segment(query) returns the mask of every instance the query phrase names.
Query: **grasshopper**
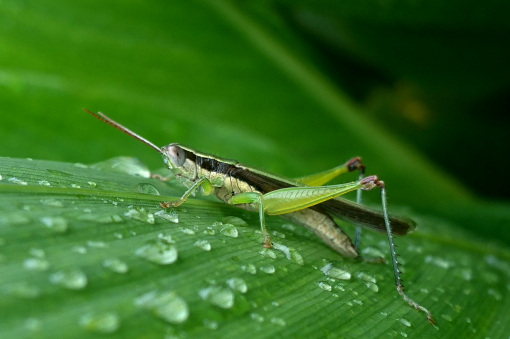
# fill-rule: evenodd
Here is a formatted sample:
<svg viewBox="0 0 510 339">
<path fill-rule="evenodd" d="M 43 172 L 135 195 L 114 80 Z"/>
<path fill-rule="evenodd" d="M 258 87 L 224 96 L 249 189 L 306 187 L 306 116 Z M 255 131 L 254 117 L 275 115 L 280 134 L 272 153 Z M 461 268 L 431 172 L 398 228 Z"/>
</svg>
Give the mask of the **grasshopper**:
<svg viewBox="0 0 510 339">
<path fill-rule="evenodd" d="M 432 313 L 408 297 L 401 282 L 393 239 L 393 234 L 404 235 L 414 230 L 416 226 L 415 221 L 402 217 L 390 216 L 387 211 L 385 183 L 375 175 L 363 177 L 365 168 L 358 156 L 339 166 L 319 173 L 294 179 L 290 179 L 247 166 L 239 162 L 210 155 L 176 143 L 172 143 L 161 148 L 116 122 L 100 112 L 95 113 L 82 109 L 91 115 L 155 149 L 162 155 L 164 162 L 173 173 L 170 177 L 152 176 L 163 181 L 176 177 L 187 189 L 180 199 L 170 202 L 161 202 L 161 208 L 178 207 L 191 195 L 200 192 L 204 195 L 214 194 L 217 198 L 227 204 L 250 211 L 259 213 L 261 229 L 264 238 L 263 247 L 271 248 L 271 241 L 265 225 L 265 215 L 277 215 L 303 226 L 315 234 L 334 250 L 345 257 L 360 258 L 359 249 L 360 226 L 387 233 L 394 272 L 396 289 L 405 301 L 411 306 L 426 313 L 429 323 L 434 324 Z M 381 189 L 382 213 L 368 208 L 361 205 L 361 192 L 377 188 Z M 324 186 L 327 182 L 343 173 L 356 171 L 360 172 L 359 180 L 344 184 Z M 356 224 L 355 245 L 333 220 L 332 216 Z M 358 191 L 358 204 L 338 197 L 350 191 Z"/>
</svg>

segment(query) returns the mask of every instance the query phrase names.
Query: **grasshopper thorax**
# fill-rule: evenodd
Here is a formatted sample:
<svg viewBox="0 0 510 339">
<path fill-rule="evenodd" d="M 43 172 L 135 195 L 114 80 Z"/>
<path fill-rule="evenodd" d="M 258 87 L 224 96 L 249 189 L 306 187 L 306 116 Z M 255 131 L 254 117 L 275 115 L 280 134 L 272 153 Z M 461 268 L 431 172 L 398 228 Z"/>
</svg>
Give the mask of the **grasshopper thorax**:
<svg viewBox="0 0 510 339">
<path fill-rule="evenodd" d="M 183 166 L 186 160 L 186 155 L 185 150 L 176 143 L 173 143 L 168 145 L 161 148 L 161 152 L 163 156 L 163 160 L 170 169 L 174 168 L 178 168 Z"/>
</svg>

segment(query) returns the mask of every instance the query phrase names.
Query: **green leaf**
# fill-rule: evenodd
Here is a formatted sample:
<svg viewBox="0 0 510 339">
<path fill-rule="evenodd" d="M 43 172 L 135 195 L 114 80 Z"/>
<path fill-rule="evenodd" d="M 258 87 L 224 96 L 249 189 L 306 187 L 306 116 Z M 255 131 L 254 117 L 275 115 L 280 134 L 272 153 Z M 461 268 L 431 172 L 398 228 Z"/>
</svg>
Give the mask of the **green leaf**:
<svg viewBox="0 0 510 339">
<path fill-rule="evenodd" d="M 219 203 L 191 198 L 181 207 L 165 212 L 158 203 L 178 198 L 183 189 L 148 178 L 147 167 L 129 158 L 117 158 L 95 166 L 2 158 L 0 162 L 0 250 L 1 332 L 7 337 L 87 337 L 93 333 L 106 333 L 123 338 L 172 336 L 203 337 L 310 337 L 339 336 L 347 338 L 407 335 L 413 337 L 449 337 L 452 332 L 464 338 L 483 331 L 492 338 L 509 331 L 504 316 L 508 311 L 510 263 L 508 249 L 480 244 L 440 219 L 411 214 L 419 223 L 420 229 L 409 236 L 397 239 L 408 295 L 432 311 L 437 321 L 436 329 L 427 322 L 423 313 L 415 311 L 399 297 L 394 287 L 391 264 L 379 265 L 342 258 L 309 232 L 278 217 L 267 218 L 274 245 L 272 249 L 263 249 L 257 215 Z M 370 257 L 382 256 L 389 260 L 385 236 L 364 230 L 363 255 Z M 138 173 L 143 176 L 123 173 L 119 168 Z M 340 222 L 341 227 L 352 233 L 352 228 Z"/>
</svg>

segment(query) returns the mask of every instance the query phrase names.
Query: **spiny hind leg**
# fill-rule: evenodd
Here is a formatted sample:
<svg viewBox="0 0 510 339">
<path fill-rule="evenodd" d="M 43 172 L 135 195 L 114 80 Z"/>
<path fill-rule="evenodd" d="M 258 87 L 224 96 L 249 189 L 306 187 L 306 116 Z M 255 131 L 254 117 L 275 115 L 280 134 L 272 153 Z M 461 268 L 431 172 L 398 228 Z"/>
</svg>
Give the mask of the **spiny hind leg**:
<svg viewBox="0 0 510 339">
<path fill-rule="evenodd" d="M 352 172 L 356 170 L 360 170 L 360 173 L 363 172 L 365 167 L 362 163 L 360 157 L 356 157 L 351 159 L 345 163 L 339 166 L 329 169 L 325 171 L 293 179 L 294 180 L 308 186 L 321 186 L 327 183 L 338 176 L 344 173 Z"/>
</svg>

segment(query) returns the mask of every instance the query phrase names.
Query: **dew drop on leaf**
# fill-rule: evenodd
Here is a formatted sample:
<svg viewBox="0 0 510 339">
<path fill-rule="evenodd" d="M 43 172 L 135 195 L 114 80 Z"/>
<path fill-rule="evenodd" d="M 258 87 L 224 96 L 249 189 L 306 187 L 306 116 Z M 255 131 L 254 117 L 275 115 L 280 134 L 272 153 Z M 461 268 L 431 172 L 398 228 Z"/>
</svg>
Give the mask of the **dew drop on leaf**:
<svg viewBox="0 0 510 339">
<path fill-rule="evenodd" d="M 202 289 L 198 292 L 200 296 L 203 300 L 208 302 L 213 305 L 226 309 L 232 308 L 234 304 L 234 296 L 233 292 L 229 288 L 225 288 L 218 286 L 211 286 L 206 288 Z"/>
<path fill-rule="evenodd" d="M 44 217 L 40 218 L 40 221 L 49 229 L 50 229 L 55 232 L 62 233 L 66 232 L 68 227 L 68 223 L 66 219 L 62 217 L 58 216 L 52 217 L 54 216 L 47 216 L 49 217 Z"/>
<path fill-rule="evenodd" d="M 150 224 L 154 224 L 155 222 L 154 218 L 154 214 L 153 214 L 149 212 L 144 208 L 143 207 L 137 208 L 131 206 L 125 214 L 123 215 L 129 218 L 141 221 Z"/>
<path fill-rule="evenodd" d="M 155 211 L 154 215 L 165 220 L 169 221 L 173 223 L 178 223 L 179 221 L 178 215 L 175 210 L 170 210 L 170 212 L 169 212 L 166 210 L 160 210 L 156 212 Z"/>
<path fill-rule="evenodd" d="M 77 269 L 70 270 L 59 271 L 51 275 L 49 279 L 51 283 L 55 284 L 67 289 L 74 290 L 79 290 L 84 288 L 87 284 L 87 276 L 81 270 Z"/>
<path fill-rule="evenodd" d="M 211 249 L 211 244 L 206 240 L 197 240 L 193 245 L 205 251 L 210 251 Z"/>
<path fill-rule="evenodd" d="M 287 259 L 296 263 L 299 265 L 304 265 L 304 260 L 302 256 L 298 251 L 291 247 L 288 247 L 279 243 L 274 243 L 273 246 L 275 249 L 280 251 L 284 253 Z"/>
<path fill-rule="evenodd" d="M 238 232 L 235 226 L 231 224 L 224 224 L 220 231 L 221 234 L 229 237 L 236 238 L 238 237 Z"/>
<path fill-rule="evenodd" d="M 235 277 L 226 281 L 227 285 L 233 290 L 237 291 L 244 294 L 245 293 L 247 292 L 248 288 L 246 282 L 241 278 Z"/>
<path fill-rule="evenodd" d="M 103 261 L 103 265 L 106 269 L 107 268 L 116 273 L 123 274 L 127 272 L 128 272 L 128 265 L 124 262 L 116 258 L 111 258 L 113 259 L 107 259 Z"/>
<path fill-rule="evenodd" d="M 139 257 L 143 258 L 151 262 L 162 265 L 166 265 L 174 263 L 178 257 L 178 253 L 177 249 L 175 245 L 164 242 L 162 240 L 158 240 L 158 241 L 144 245 L 139 248 L 135 251 L 135 255 Z"/>
<path fill-rule="evenodd" d="M 332 263 L 328 263 L 330 264 L 325 265 L 321 270 L 324 274 L 333 278 L 343 280 L 347 280 L 351 279 L 351 273 L 342 269 L 335 267 L 334 267 Z"/>
<path fill-rule="evenodd" d="M 260 267 L 260 270 L 265 273 L 267 274 L 271 274 L 275 273 L 275 269 L 274 266 L 270 265 L 266 266 L 264 266 Z"/>
<path fill-rule="evenodd" d="M 189 316 L 189 309 L 185 300 L 172 291 L 151 291 L 135 299 L 135 305 L 143 309 L 149 310 L 152 314 L 165 321 L 174 324 L 179 324 L 185 322 Z"/>
<path fill-rule="evenodd" d="M 255 265 L 251 264 L 247 264 L 249 265 L 242 265 L 241 268 L 244 272 L 254 275 L 258 272 L 257 271 Z"/>
<path fill-rule="evenodd" d="M 120 326 L 120 318 L 117 313 L 111 312 L 104 312 L 100 313 L 89 313 L 82 316 L 79 320 L 79 325 L 84 329 L 91 332 L 102 333 L 112 333 L 118 330 Z"/>
<path fill-rule="evenodd" d="M 160 193 L 157 188 L 153 185 L 148 183 L 140 183 L 135 186 L 135 191 L 141 193 L 151 195 L 160 195 Z"/>
</svg>

